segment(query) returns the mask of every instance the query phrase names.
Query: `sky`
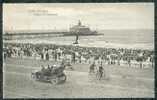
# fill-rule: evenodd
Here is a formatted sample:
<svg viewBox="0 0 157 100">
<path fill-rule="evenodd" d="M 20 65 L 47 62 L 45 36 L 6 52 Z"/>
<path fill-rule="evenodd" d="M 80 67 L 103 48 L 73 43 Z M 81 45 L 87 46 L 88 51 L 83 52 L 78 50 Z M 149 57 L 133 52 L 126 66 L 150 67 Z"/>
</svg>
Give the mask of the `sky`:
<svg viewBox="0 0 157 100">
<path fill-rule="evenodd" d="M 8 4 L 3 4 L 3 31 L 30 30 L 67 30 L 72 26 L 77 24 L 79 19 L 80 21 L 81 19 L 82 24 L 88 26 L 93 30 L 116 29 L 154 29 L 154 3 L 65 3 L 48 3 L 50 4 L 45 3 L 25 4 L 26 3 L 14 4 L 10 4 L 6 3 Z"/>
</svg>

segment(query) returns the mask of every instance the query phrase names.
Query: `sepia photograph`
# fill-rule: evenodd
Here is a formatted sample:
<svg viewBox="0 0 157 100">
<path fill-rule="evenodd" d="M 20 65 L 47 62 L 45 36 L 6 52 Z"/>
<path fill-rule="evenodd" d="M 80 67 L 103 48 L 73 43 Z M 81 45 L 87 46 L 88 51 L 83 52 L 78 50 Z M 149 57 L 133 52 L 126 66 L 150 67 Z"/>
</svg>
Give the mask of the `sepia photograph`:
<svg viewBox="0 0 157 100">
<path fill-rule="evenodd" d="M 154 3 L 147 3 L 141 2 L 143 3 L 26 3 L 4 3 L 3 6 L 3 78 L 3 98 L 155 98 L 155 80 L 154 40 Z"/>
</svg>

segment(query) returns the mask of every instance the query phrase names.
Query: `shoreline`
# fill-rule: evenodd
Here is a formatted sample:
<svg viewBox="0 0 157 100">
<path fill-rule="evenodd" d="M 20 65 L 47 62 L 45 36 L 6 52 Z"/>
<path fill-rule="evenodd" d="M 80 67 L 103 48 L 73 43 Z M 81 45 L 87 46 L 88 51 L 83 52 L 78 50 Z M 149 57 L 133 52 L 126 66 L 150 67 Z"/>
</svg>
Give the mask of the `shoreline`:
<svg viewBox="0 0 157 100">
<path fill-rule="evenodd" d="M 48 40 L 44 41 L 43 40 L 41 41 L 33 41 L 29 40 L 31 41 L 27 40 L 3 40 L 3 43 L 16 43 L 21 44 L 19 43 L 28 44 L 35 44 L 33 45 L 38 44 L 53 45 L 58 45 L 63 46 L 61 45 L 70 46 L 74 46 L 85 47 L 89 47 L 93 48 L 91 47 L 104 48 L 108 48 L 121 49 L 119 48 L 128 49 L 133 49 L 137 50 L 140 49 L 145 50 L 149 50 L 153 51 L 154 50 L 154 46 L 150 45 L 151 43 L 143 44 L 137 43 L 139 44 L 135 43 L 137 44 L 130 44 L 132 45 L 128 44 L 113 43 L 109 42 L 100 42 L 96 44 L 98 45 L 94 45 L 94 42 L 87 43 L 83 43 L 79 42 L 81 44 L 73 44 L 71 41 L 71 43 L 64 41 L 65 42 L 61 41 L 56 42 L 54 41 L 46 41 Z"/>
</svg>

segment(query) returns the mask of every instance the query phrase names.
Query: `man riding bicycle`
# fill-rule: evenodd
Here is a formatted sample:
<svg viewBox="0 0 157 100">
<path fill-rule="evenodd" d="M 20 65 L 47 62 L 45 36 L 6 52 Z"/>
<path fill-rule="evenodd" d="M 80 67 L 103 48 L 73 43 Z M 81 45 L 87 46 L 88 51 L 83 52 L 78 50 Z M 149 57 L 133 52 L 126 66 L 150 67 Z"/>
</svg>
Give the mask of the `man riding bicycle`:
<svg viewBox="0 0 157 100">
<path fill-rule="evenodd" d="M 95 65 L 96 66 L 94 61 L 92 65 L 90 65 L 90 69 L 89 73 L 94 73 L 95 69 Z"/>
<path fill-rule="evenodd" d="M 99 77 L 99 81 L 103 76 L 104 69 L 102 65 L 102 63 L 99 67 L 98 71 L 100 76 Z"/>
</svg>

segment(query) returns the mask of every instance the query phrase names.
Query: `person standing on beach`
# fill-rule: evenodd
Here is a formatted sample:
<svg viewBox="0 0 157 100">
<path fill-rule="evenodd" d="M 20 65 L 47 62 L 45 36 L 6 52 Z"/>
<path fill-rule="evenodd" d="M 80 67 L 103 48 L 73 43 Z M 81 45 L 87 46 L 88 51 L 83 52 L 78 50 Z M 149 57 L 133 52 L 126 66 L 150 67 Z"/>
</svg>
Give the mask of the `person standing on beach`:
<svg viewBox="0 0 157 100">
<path fill-rule="evenodd" d="M 76 58 L 75 52 L 72 52 L 72 62 L 75 63 L 75 56 Z"/>
<path fill-rule="evenodd" d="M 102 61 L 101 64 L 99 67 L 98 72 L 99 70 L 99 76 L 100 74 L 99 79 L 99 80 L 102 79 L 104 70 L 102 65 Z"/>
<path fill-rule="evenodd" d="M 57 53 L 55 49 L 54 54 L 54 58 L 56 62 L 57 60 Z"/>
<path fill-rule="evenodd" d="M 44 59 L 44 55 L 42 51 L 41 53 L 41 59 L 43 60 Z"/>
<path fill-rule="evenodd" d="M 47 51 L 46 54 L 46 60 L 49 60 L 49 55 Z"/>
</svg>

